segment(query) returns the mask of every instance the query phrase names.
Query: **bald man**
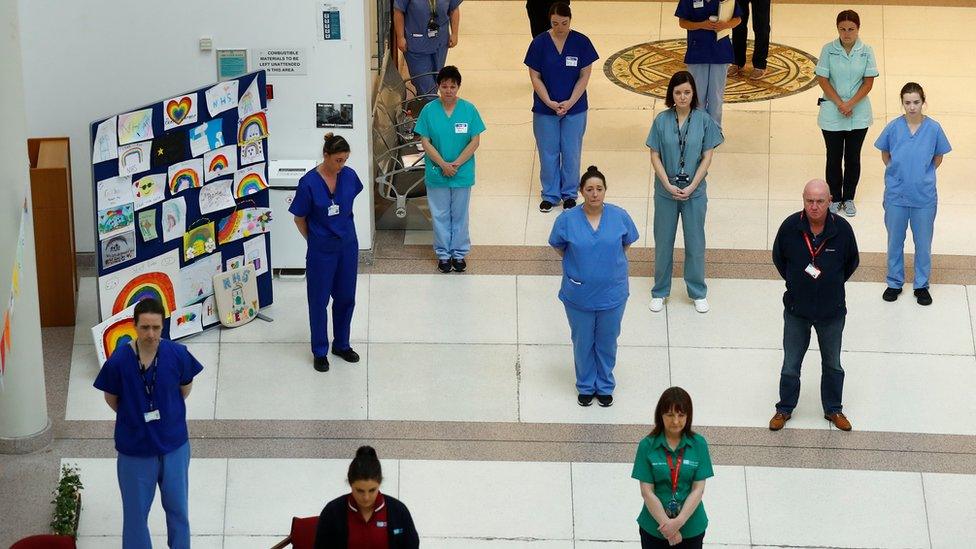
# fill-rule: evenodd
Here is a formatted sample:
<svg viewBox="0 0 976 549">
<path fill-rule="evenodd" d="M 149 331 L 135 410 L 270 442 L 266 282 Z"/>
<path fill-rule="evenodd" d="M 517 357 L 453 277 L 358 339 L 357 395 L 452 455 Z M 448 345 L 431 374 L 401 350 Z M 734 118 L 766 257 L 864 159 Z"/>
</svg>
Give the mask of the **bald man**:
<svg viewBox="0 0 976 549">
<path fill-rule="evenodd" d="M 840 362 L 842 336 L 846 315 L 844 283 L 852 276 L 859 264 L 859 254 L 853 230 L 846 220 L 829 211 L 831 197 L 828 184 L 816 178 L 805 185 L 803 193 L 803 210 L 788 216 L 779 229 L 773 245 L 772 259 L 787 286 L 784 295 L 784 359 L 780 377 L 779 398 L 775 414 L 769 423 L 770 430 L 779 431 L 790 418 L 799 398 L 801 365 L 810 342 L 811 328 L 816 330 L 822 360 L 821 399 L 825 418 L 840 430 L 851 431 L 851 423 L 842 412 L 844 372 Z"/>
</svg>

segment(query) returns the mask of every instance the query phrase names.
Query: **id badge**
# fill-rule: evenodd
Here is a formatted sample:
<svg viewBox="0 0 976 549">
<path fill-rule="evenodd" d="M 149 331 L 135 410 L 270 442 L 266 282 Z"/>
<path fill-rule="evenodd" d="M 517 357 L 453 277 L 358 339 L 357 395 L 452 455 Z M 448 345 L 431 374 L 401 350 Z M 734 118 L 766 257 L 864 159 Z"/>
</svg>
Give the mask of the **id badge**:
<svg viewBox="0 0 976 549">
<path fill-rule="evenodd" d="M 340 209 L 338 204 L 333 204 L 328 207 L 327 214 L 329 216 L 335 216 L 339 214 L 340 213 Z"/>
<path fill-rule="evenodd" d="M 466 123 L 455 123 L 454 127 L 456 135 L 457 134 L 467 134 L 468 132 L 468 124 Z"/>
<path fill-rule="evenodd" d="M 667 503 L 665 507 L 665 511 L 668 518 L 676 518 L 680 513 L 681 507 L 680 503 L 673 499 Z"/>
<path fill-rule="evenodd" d="M 565 61 L 565 66 L 570 67 L 577 67 L 578 65 L 578 57 L 574 56 L 566 56 Z"/>
<path fill-rule="evenodd" d="M 430 38 L 436 38 L 438 35 L 438 30 L 436 29 L 429 29 L 427 32 L 427 37 Z"/>
<path fill-rule="evenodd" d="M 819 269 L 811 263 L 805 268 L 805 272 L 814 279 L 817 279 L 821 274 L 821 270 Z"/>
<path fill-rule="evenodd" d="M 147 423 L 154 421 L 160 420 L 160 414 L 159 410 L 154 410 L 144 413 L 144 421 Z"/>
<path fill-rule="evenodd" d="M 704 0 L 694 0 L 693 4 L 693 8 L 696 9 L 700 9 L 704 7 Z"/>
</svg>

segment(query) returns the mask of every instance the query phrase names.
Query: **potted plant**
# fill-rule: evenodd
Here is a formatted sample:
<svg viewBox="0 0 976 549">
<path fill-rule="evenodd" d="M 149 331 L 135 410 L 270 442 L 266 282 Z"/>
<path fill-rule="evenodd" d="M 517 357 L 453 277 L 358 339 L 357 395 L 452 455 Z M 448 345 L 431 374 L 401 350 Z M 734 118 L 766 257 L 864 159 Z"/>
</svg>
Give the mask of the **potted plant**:
<svg viewBox="0 0 976 549">
<path fill-rule="evenodd" d="M 54 506 L 53 516 L 50 524 L 53 534 L 70 536 L 74 538 L 77 534 L 81 510 L 81 493 L 83 486 L 76 466 L 66 464 L 62 466 L 60 479 L 56 488 L 53 492 L 54 498 L 51 502 Z"/>
</svg>

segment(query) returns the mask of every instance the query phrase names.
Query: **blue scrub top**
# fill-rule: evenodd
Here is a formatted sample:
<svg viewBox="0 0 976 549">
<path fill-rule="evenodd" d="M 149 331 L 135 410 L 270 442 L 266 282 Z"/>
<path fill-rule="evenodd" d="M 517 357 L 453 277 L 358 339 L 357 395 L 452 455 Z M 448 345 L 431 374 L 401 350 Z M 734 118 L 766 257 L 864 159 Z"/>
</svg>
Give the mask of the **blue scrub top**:
<svg viewBox="0 0 976 549">
<path fill-rule="evenodd" d="M 330 193 L 325 181 L 314 167 L 299 180 L 298 188 L 288 212 L 298 217 L 304 217 L 307 223 L 308 231 L 307 243 L 309 252 L 336 252 L 346 245 L 357 240 L 353 216 L 353 203 L 355 198 L 364 188 L 356 172 L 348 166 L 344 166 L 338 173 L 335 194 Z M 334 204 L 339 205 L 339 213 L 332 216 L 328 215 L 329 207 Z"/>
<path fill-rule="evenodd" d="M 525 55 L 524 64 L 539 73 L 551 100 L 559 102 L 569 99 L 583 69 L 600 58 L 588 36 L 571 29 L 560 54 L 557 50 L 550 32 L 541 33 L 533 39 Z M 544 104 L 538 94 L 533 93 L 534 101 L 532 112 L 539 114 L 556 115 L 555 111 Z M 580 98 L 566 114 L 575 114 L 586 111 L 588 107 L 587 94 L 585 90 Z"/>
<path fill-rule="evenodd" d="M 629 296 L 628 263 L 624 248 L 639 239 L 637 228 L 626 210 L 616 205 L 605 203 L 597 231 L 593 230 L 581 205 L 562 212 L 555 221 L 549 239 L 549 245 L 565 252 L 562 261 L 563 275 L 558 299 L 584 311 L 598 311 L 612 309 L 624 304 Z"/>
<path fill-rule="evenodd" d="M 448 46 L 450 27 L 450 13 L 458 8 L 463 0 L 433 0 L 435 4 L 435 19 L 439 27 L 436 37 L 428 37 L 428 24 L 431 17 L 431 2 L 427 0 L 394 0 L 394 9 L 400 11 L 404 14 L 404 33 L 407 43 L 407 51 L 411 53 L 434 53 Z"/>
<path fill-rule="evenodd" d="M 682 134 L 686 132 L 685 161 L 684 171 L 692 177 L 697 171 L 703 153 L 720 145 L 725 140 L 721 129 L 706 111 L 699 108 L 692 110 L 681 129 Z M 656 115 L 648 135 L 646 145 L 660 154 L 666 173 L 672 177 L 679 172 L 680 154 L 678 128 L 673 107 Z M 672 199 L 675 198 L 664 189 L 663 185 L 655 173 L 654 187 L 656 196 Z M 706 182 L 704 177 L 693 194 L 692 198 L 706 194 Z"/>
<path fill-rule="evenodd" d="M 485 131 L 485 125 L 474 105 L 459 97 L 450 118 L 447 115 L 439 98 L 425 105 L 415 125 L 414 132 L 418 135 L 427 138 L 445 161 L 450 162 L 458 158 L 474 137 Z M 452 178 L 444 176 L 442 170 L 429 156 L 425 156 L 425 184 L 429 187 L 469 187 L 475 184 L 475 158 L 473 154 L 458 170 Z"/>
<path fill-rule="evenodd" d="M 685 64 L 719 64 L 734 63 L 734 56 L 730 35 L 718 41 L 716 31 L 700 29 L 687 31 L 687 46 L 684 60 Z M 701 0 L 700 4 L 695 0 L 679 0 L 674 16 L 692 22 L 702 22 L 719 13 L 719 0 Z M 742 13 L 737 1 L 733 10 L 733 17 L 742 18 Z"/>
<path fill-rule="evenodd" d="M 835 39 L 823 47 L 815 69 L 815 75 L 827 78 L 831 85 L 843 101 L 851 99 L 861 86 L 865 77 L 875 77 L 879 75 L 873 49 L 857 39 L 849 55 L 839 40 Z M 826 100 L 821 103 L 818 118 L 818 124 L 821 129 L 829 131 L 848 131 L 867 128 L 873 123 L 873 116 L 869 97 L 865 96 L 856 104 L 850 117 L 843 116 L 832 101 Z"/>
<path fill-rule="evenodd" d="M 146 379 L 151 381 L 155 369 L 155 384 L 153 392 L 154 409 L 159 411 L 160 420 L 146 422 L 144 414 L 150 411 L 150 405 L 136 352 L 129 343 L 118 347 L 103 365 L 94 382 L 94 387 L 119 398 L 115 429 L 115 443 L 117 451 L 122 454 L 141 457 L 158 456 L 171 452 L 186 443 L 188 439 L 185 402 L 179 387 L 192 383 L 194 377 L 203 370 L 203 366 L 192 356 L 184 345 L 164 339 L 160 341 L 156 364 L 147 371 Z"/>
<path fill-rule="evenodd" d="M 939 123 L 926 116 L 914 135 L 911 134 L 907 121 L 903 115 L 889 122 L 875 143 L 876 148 L 890 153 L 891 160 L 885 170 L 885 182 L 884 203 L 897 206 L 923 208 L 937 204 L 936 169 L 933 161 L 934 157 L 946 154 L 951 151 L 951 147 Z"/>
</svg>

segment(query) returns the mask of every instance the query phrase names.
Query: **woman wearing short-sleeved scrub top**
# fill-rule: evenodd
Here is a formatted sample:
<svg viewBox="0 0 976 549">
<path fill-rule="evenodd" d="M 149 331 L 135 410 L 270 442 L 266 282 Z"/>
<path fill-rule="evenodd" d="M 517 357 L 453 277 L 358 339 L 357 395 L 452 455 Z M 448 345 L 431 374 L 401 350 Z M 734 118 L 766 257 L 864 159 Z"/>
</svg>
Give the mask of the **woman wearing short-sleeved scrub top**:
<svg viewBox="0 0 976 549">
<path fill-rule="evenodd" d="M 852 217 L 857 214 L 854 200 L 861 169 L 860 160 L 861 150 L 867 129 L 873 122 L 871 104 L 867 95 L 872 90 L 874 80 L 879 74 L 872 48 L 858 39 L 860 20 L 858 14 L 851 10 L 846 10 L 837 15 L 837 26 L 839 38 L 825 45 L 822 50 L 815 71 L 824 96 L 819 102 L 818 124 L 822 131 L 826 148 L 825 178 L 830 188 L 831 202 L 830 211 Z"/>
<path fill-rule="evenodd" d="M 637 519 L 642 549 L 662 548 L 701 549 L 708 521 L 702 501 L 706 480 L 714 475 L 708 445 L 704 438 L 692 430 L 692 401 L 687 392 L 679 387 L 672 387 L 664 391 L 655 409 L 655 425 L 650 434 L 642 439 L 638 445 L 631 476 L 638 481 L 644 504 Z"/>
<path fill-rule="evenodd" d="M 393 0 L 393 19 L 397 48 L 402 52 L 415 87 L 419 94 L 433 94 L 436 90 L 435 74 L 445 66 L 448 49 L 457 46 L 459 34 L 461 0 Z"/>
<path fill-rule="evenodd" d="M 675 13 L 679 20 L 680 27 L 687 30 L 687 46 L 684 60 L 688 71 L 693 75 L 698 87 L 699 101 L 708 114 L 721 126 L 722 120 L 722 109 L 729 65 L 734 62 L 734 52 L 730 35 L 719 39 L 718 32 L 734 28 L 740 23 L 742 14 L 740 6 L 736 3 L 733 9 L 733 17 L 727 21 L 710 20 L 718 17 L 720 0 L 679 0 Z"/>
<path fill-rule="evenodd" d="M 350 346 L 350 332 L 355 300 L 358 264 L 358 243 L 353 216 L 353 201 L 364 188 L 356 172 L 345 164 L 350 154 L 349 143 L 343 138 L 330 133 L 325 136 L 323 151 L 324 161 L 305 174 L 299 181 L 295 196 L 289 210 L 295 217 L 296 226 L 307 242 L 306 277 L 312 352 L 316 371 L 329 371 L 328 353 L 329 349 L 327 308 L 331 298 L 332 304 L 333 338 L 330 352 L 350 363 L 358 362 L 359 356 Z"/>
<path fill-rule="evenodd" d="M 657 313 L 663 309 L 665 299 L 670 295 L 674 244 L 679 218 L 682 225 L 685 247 L 684 274 L 688 295 L 693 300 L 697 312 L 704 313 L 709 310 L 705 280 L 705 219 L 707 208 L 706 177 L 714 149 L 723 142 L 724 138 L 718 124 L 705 112 L 697 107 L 696 82 L 688 71 L 679 71 L 672 76 L 668 87 L 666 104 L 669 108 L 656 116 L 646 142 L 650 150 L 654 179 L 653 202 L 654 206 L 653 229 L 655 244 L 654 286 L 651 293 L 650 310 Z"/>
<path fill-rule="evenodd" d="M 558 1 L 550 9 L 551 30 L 534 37 L 523 60 L 528 69 L 534 90 L 533 117 L 533 130 L 540 160 L 541 199 L 539 210 L 545 212 L 551 211 L 553 205 L 562 201 L 564 210 L 575 207 L 582 145 L 586 125 L 588 105 L 586 91 L 592 65 L 599 57 L 589 38 L 570 28 L 571 12 L 567 4 Z"/>
<path fill-rule="evenodd" d="M 612 406 L 615 383 L 613 372 L 622 318 L 629 293 L 627 249 L 640 237 L 636 227 L 628 213 L 620 207 L 605 203 L 606 179 L 595 166 L 591 166 L 582 177 L 579 188 L 584 204 L 562 212 L 555 221 L 548 242 L 561 255 L 563 273 L 559 296 L 564 305 L 571 330 L 579 406 L 590 406 L 595 396 L 601 407 Z"/>
<path fill-rule="evenodd" d="M 926 97 L 920 84 L 910 82 L 902 88 L 900 95 L 905 115 L 892 120 L 884 129 L 874 145 L 881 151 L 885 166 L 884 217 L 888 238 L 886 289 L 882 296 L 885 301 L 895 301 L 902 290 L 905 278 L 904 267 L 904 243 L 907 229 L 910 224 L 915 246 L 914 293 L 919 305 L 929 305 L 933 302 L 928 290 L 931 265 L 931 246 L 937 207 L 936 170 L 941 164 L 944 155 L 951 151 L 951 147 L 939 123 L 921 113 Z"/>
</svg>

